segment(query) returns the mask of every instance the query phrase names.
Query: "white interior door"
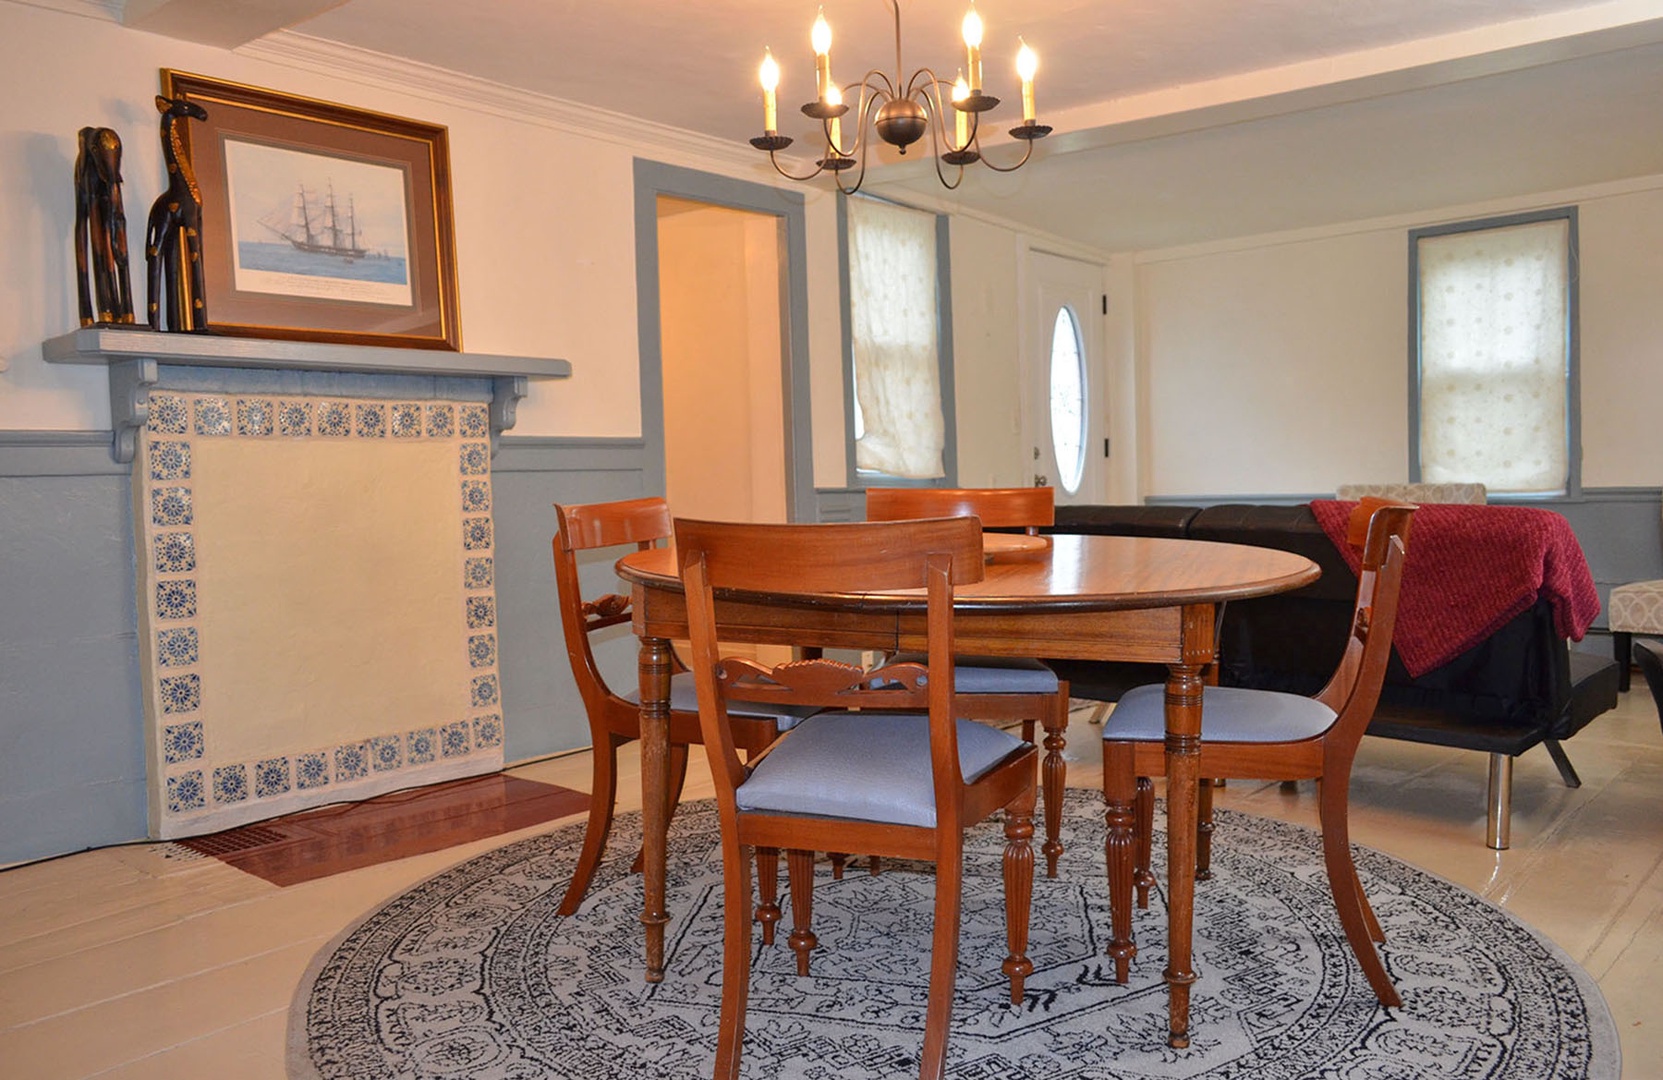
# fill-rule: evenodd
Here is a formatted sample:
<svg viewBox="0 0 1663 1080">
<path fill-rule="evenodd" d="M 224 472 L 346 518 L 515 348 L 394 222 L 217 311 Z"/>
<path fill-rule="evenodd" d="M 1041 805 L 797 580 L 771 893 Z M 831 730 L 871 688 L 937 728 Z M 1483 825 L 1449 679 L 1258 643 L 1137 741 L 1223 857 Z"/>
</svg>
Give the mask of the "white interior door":
<svg viewBox="0 0 1663 1080">
<path fill-rule="evenodd" d="M 1102 266 L 1032 250 L 1027 257 L 1028 282 L 1023 355 L 1023 430 L 1032 468 L 1030 483 L 1056 488 L 1057 503 L 1105 501 L 1107 487 L 1105 461 L 1109 447 L 1107 387 L 1109 380 L 1104 360 L 1103 331 L 1105 300 Z"/>
</svg>

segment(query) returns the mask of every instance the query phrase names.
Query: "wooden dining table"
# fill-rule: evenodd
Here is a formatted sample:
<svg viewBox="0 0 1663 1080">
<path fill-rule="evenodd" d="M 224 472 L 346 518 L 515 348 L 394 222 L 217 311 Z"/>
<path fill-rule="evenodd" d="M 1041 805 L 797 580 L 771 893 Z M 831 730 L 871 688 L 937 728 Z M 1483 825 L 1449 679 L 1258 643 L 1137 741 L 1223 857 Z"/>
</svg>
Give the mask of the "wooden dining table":
<svg viewBox="0 0 1663 1080">
<path fill-rule="evenodd" d="M 989 554 L 983 580 L 955 589 L 955 649 L 959 654 L 1162 663 L 1168 667 L 1165 699 L 1167 792 L 1169 967 L 1162 973 L 1170 991 L 1169 1044 L 1188 1046 L 1196 849 L 1197 800 L 1203 673 L 1216 660 L 1216 626 L 1223 603 L 1294 589 L 1318 578 L 1318 566 L 1300 555 L 1272 549 L 1191 540 L 1058 534 L 1034 545 Z M 685 604 L 673 549 L 657 548 L 628 554 L 617 563 L 618 574 L 631 585 L 634 629 L 640 640 L 641 746 L 646 980 L 658 982 L 664 975 L 666 837 L 669 817 L 669 688 L 673 665 L 671 641 L 688 637 Z M 718 634 L 724 641 L 893 652 L 924 650 L 925 599 L 917 592 L 716 597 Z"/>
</svg>

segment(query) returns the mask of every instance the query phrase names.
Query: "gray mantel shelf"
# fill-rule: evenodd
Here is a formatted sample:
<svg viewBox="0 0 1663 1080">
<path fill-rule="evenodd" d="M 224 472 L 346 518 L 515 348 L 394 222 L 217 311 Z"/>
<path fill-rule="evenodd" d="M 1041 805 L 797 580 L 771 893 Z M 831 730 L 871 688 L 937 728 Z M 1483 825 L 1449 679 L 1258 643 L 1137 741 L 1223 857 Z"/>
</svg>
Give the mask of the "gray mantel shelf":
<svg viewBox="0 0 1663 1080">
<path fill-rule="evenodd" d="M 493 452 L 500 432 L 512 426 L 517 401 L 526 394 L 528 378 L 569 378 L 571 363 L 560 359 L 460 353 L 444 351 L 348 345 L 96 327 L 80 329 L 43 342 L 43 358 L 54 363 L 105 365 L 109 369 L 114 458 L 127 463 L 134 458 L 137 431 L 148 421 L 149 392 L 159 379 L 159 365 L 456 377 L 492 380 L 493 397 L 490 408 Z"/>
</svg>

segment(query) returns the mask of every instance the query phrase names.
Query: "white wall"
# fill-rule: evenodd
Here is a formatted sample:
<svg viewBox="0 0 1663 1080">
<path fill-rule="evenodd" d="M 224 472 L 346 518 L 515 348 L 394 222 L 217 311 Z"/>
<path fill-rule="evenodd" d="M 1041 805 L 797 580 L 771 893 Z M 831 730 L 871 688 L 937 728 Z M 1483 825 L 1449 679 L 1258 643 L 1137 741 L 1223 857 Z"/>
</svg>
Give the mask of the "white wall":
<svg viewBox="0 0 1663 1080">
<path fill-rule="evenodd" d="M 1142 386 L 1142 495 L 1166 496 L 1330 493 L 1339 483 L 1406 480 L 1408 465 L 1407 229 L 1418 226 L 1549 206 L 1580 207 L 1584 487 L 1654 486 L 1663 481 L 1663 426 L 1653 420 L 1663 406 L 1663 308 L 1657 286 L 1663 279 L 1663 176 L 1644 180 L 1299 234 L 1269 236 L 1206 247 L 1141 254 L 1136 275 L 1138 372 Z"/>
<path fill-rule="evenodd" d="M 92 2 L 84 16 L 0 1 L 0 92 L 12 104 L 0 128 L 0 312 L 0 430 L 98 430 L 110 427 L 104 370 L 50 365 L 41 360 L 39 342 L 77 327 L 72 249 L 74 133 L 85 125 L 113 126 L 124 140 L 124 195 L 130 232 L 142 237 L 145 214 L 164 183 L 153 98 L 163 66 L 443 124 L 450 133 L 462 333 L 465 351 L 563 357 L 574 364 L 570 380 L 534 386 L 519 408 L 515 435 L 634 436 L 641 432 L 635 285 L 632 160 L 637 156 L 767 183 L 775 176 L 758 154 L 645 124 L 608 135 L 560 104 L 375 63 L 360 55 L 334 66 L 305 55 L 283 63 L 122 29 Z M 837 466 L 822 482 L 842 483 L 842 421 L 834 203 L 825 191 L 790 184 L 808 195 L 810 346 L 815 402 L 815 461 Z M 132 244 L 135 301 L 144 303 L 142 244 Z"/>
</svg>

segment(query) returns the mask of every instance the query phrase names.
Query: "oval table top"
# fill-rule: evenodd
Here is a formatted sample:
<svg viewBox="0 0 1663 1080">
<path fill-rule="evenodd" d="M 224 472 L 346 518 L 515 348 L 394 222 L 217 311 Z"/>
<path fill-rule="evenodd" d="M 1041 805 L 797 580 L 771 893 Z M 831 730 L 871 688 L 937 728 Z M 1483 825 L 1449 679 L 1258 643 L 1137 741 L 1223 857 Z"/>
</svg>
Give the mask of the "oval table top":
<svg viewBox="0 0 1663 1080">
<path fill-rule="evenodd" d="M 1219 602 L 1262 596 L 1297 588 L 1317 579 L 1321 570 L 1309 559 L 1291 552 L 1244 545 L 1179 539 L 1056 534 L 1039 550 L 996 553 L 989 558 L 982 581 L 956 586 L 954 606 L 962 610 L 1102 611 Z M 618 561 L 617 571 L 624 580 L 654 588 L 681 589 L 673 549 L 668 547 L 630 553 Z M 911 610 L 924 606 L 923 589 L 887 593 L 815 594 L 813 604 L 839 606 L 839 601 L 867 610 Z M 782 603 L 803 602 L 801 593 L 777 598 Z"/>
</svg>

